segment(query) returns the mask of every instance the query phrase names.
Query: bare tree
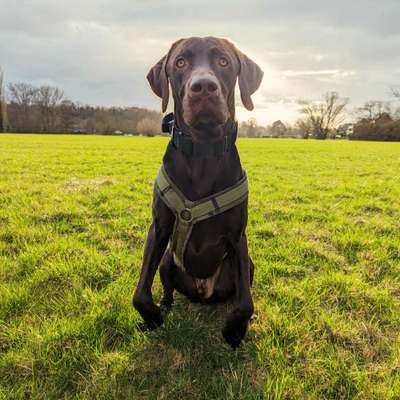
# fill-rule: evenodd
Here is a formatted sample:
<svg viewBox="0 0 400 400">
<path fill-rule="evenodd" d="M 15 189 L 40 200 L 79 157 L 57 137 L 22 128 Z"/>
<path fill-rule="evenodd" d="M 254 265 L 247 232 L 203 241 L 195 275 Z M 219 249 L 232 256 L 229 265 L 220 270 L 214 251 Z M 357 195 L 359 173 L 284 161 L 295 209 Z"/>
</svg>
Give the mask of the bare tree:
<svg viewBox="0 0 400 400">
<path fill-rule="evenodd" d="M 17 106 L 17 112 L 11 124 L 16 127 L 20 131 L 29 131 L 33 124 L 33 113 L 32 107 L 34 104 L 37 93 L 37 88 L 30 84 L 22 82 L 15 83 L 8 83 L 8 89 L 9 97 L 11 104 Z"/>
<path fill-rule="evenodd" d="M 138 133 L 142 134 L 146 136 L 154 136 L 159 133 L 160 133 L 160 128 L 159 123 L 149 118 L 143 118 L 137 125 L 137 127 Z"/>
<path fill-rule="evenodd" d="M 37 105 L 41 118 L 42 126 L 41 130 L 45 132 L 49 132 L 56 129 L 58 108 L 61 104 L 63 100 L 64 96 L 64 92 L 59 88 L 47 85 L 39 87 L 35 100 L 35 104 Z"/>
<path fill-rule="evenodd" d="M 349 102 L 348 98 L 340 98 L 337 92 L 329 92 L 325 94 L 323 101 L 316 102 L 309 100 L 299 100 L 298 103 L 301 107 L 299 111 L 304 115 L 304 124 L 310 128 L 311 134 L 318 139 L 326 139 L 335 130 L 337 126 L 344 122 L 345 116 L 345 111 L 346 107 Z"/>
<path fill-rule="evenodd" d="M 378 120 L 387 115 L 391 115 L 392 111 L 390 102 L 372 100 L 367 102 L 361 107 L 356 110 L 356 114 L 358 115 L 359 121 L 363 119 L 367 121 L 372 122 Z"/>
<path fill-rule="evenodd" d="M 0 67 L 0 132 L 6 132 L 7 130 L 8 123 L 7 112 L 7 104 L 5 95 L 4 84 L 4 74 L 2 69 Z"/>
<path fill-rule="evenodd" d="M 20 82 L 15 83 L 9 83 L 8 88 L 11 101 L 17 104 L 25 106 L 31 106 L 34 102 L 35 97 L 37 93 L 37 89 L 32 85 L 28 83 Z"/>
<path fill-rule="evenodd" d="M 246 121 L 243 121 L 240 125 L 239 134 L 242 136 L 252 137 L 256 137 L 257 135 L 260 131 L 259 127 L 255 118 L 250 118 Z"/>
<path fill-rule="evenodd" d="M 73 130 L 74 126 L 75 119 L 77 115 L 77 107 L 71 100 L 63 99 L 59 107 L 59 122 L 58 127 L 59 131 L 66 132 Z"/>
<path fill-rule="evenodd" d="M 294 134 L 298 137 L 300 137 L 307 140 L 312 133 L 312 127 L 307 119 L 299 119 L 295 122 L 294 129 Z"/>
</svg>

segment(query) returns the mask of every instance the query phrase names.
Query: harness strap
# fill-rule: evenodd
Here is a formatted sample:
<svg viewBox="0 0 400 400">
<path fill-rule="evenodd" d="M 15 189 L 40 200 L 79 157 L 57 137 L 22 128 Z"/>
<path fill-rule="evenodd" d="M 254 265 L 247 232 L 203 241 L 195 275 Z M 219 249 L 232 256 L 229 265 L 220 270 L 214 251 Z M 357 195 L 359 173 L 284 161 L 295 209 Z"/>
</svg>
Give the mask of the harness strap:
<svg viewBox="0 0 400 400">
<path fill-rule="evenodd" d="M 248 197 L 248 183 L 245 171 L 243 177 L 234 185 L 224 190 L 202 199 L 193 202 L 187 199 L 170 178 L 162 165 L 159 171 L 155 184 L 158 191 L 163 201 L 175 215 L 175 221 L 171 243 L 171 246 L 176 264 L 183 267 L 184 255 L 187 243 L 194 225 L 198 222 L 219 214 L 243 202 Z"/>
</svg>

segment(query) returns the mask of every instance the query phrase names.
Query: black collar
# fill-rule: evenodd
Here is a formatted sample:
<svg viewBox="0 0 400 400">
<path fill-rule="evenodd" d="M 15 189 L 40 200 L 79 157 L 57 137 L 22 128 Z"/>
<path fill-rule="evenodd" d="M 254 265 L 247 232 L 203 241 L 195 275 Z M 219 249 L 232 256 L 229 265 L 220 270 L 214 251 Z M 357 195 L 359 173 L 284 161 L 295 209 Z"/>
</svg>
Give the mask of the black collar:
<svg viewBox="0 0 400 400">
<path fill-rule="evenodd" d="M 174 113 L 169 113 L 163 117 L 162 124 L 162 132 L 172 135 L 171 140 L 176 149 L 188 156 L 201 157 L 220 157 L 225 153 L 230 151 L 234 146 L 236 140 L 238 125 L 236 120 L 234 124 L 233 130 L 225 136 L 221 141 L 212 143 L 197 143 L 193 142 L 190 136 L 186 134 L 177 127 L 174 120 Z"/>
</svg>

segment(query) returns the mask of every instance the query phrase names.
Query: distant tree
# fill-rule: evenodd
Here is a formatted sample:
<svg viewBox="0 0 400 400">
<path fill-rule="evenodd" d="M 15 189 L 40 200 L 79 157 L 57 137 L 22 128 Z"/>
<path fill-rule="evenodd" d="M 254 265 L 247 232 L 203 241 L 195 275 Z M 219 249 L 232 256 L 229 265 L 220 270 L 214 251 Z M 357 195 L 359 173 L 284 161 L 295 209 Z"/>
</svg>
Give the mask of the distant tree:
<svg viewBox="0 0 400 400">
<path fill-rule="evenodd" d="M 41 120 L 42 128 L 41 130 L 45 132 L 56 130 L 57 121 L 56 120 L 59 110 L 58 108 L 61 104 L 64 98 L 64 94 L 63 90 L 56 87 L 51 86 L 47 85 L 42 85 L 38 90 L 35 99 L 35 104 L 37 105 Z"/>
<path fill-rule="evenodd" d="M 246 121 L 244 121 L 240 124 L 239 131 L 240 136 L 253 137 L 254 137 L 258 136 L 260 132 L 260 128 L 257 123 L 257 120 L 254 118 L 250 118 Z"/>
<path fill-rule="evenodd" d="M 251 118 L 247 120 L 248 128 L 248 137 L 256 137 L 257 135 L 257 121 L 255 118 Z"/>
<path fill-rule="evenodd" d="M 65 99 L 61 103 L 58 107 L 59 119 L 57 130 L 62 132 L 66 132 L 73 131 L 75 127 L 75 122 L 77 115 L 77 107 L 72 101 Z"/>
<path fill-rule="evenodd" d="M 240 136 L 247 137 L 248 135 L 248 125 L 246 121 L 242 121 L 239 125 L 238 130 L 238 135 Z"/>
<path fill-rule="evenodd" d="M 270 129 L 273 136 L 283 136 L 287 133 L 288 129 L 284 123 L 280 120 L 276 120 L 278 121 L 273 122 Z"/>
<path fill-rule="evenodd" d="M 34 128 L 38 128 L 34 121 L 34 105 L 38 90 L 37 88 L 30 84 L 22 82 L 8 83 L 8 91 L 13 113 L 10 116 L 10 125 L 18 131 L 26 132 Z"/>
<path fill-rule="evenodd" d="M 7 130 L 8 124 L 7 105 L 4 86 L 4 74 L 1 68 L 0 69 L 0 132 L 6 132 Z"/>
<path fill-rule="evenodd" d="M 160 133 L 160 124 L 149 118 L 143 118 L 137 125 L 137 130 L 139 134 L 142 134 L 146 136 L 154 136 L 159 133 Z"/>
<path fill-rule="evenodd" d="M 381 118 L 386 115 L 391 115 L 392 111 L 390 102 L 373 100 L 367 102 L 356 110 L 356 114 L 359 120 L 364 119 L 364 120 L 372 122 Z"/>
<path fill-rule="evenodd" d="M 366 102 L 363 106 L 358 108 L 356 112 L 358 118 L 354 126 L 354 130 L 349 138 L 353 140 L 368 140 L 391 141 L 400 141 L 400 116 L 399 109 L 394 113 L 391 103 L 386 101 L 377 101 L 375 100 Z"/>
<path fill-rule="evenodd" d="M 300 137 L 304 139 L 308 139 L 312 133 L 313 128 L 307 119 L 298 119 L 295 123 L 294 127 L 293 132 L 295 136 Z"/>
<path fill-rule="evenodd" d="M 298 103 L 301 107 L 299 111 L 304 115 L 304 124 L 311 129 L 311 135 L 318 139 L 326 139 L 331 132 L 335 130 L 337 126 L 343 122 L 345 117 L 345 110 L 349 100 L 346 98 L 340 98 L 337 92 L 329 92 L 325 94 L 323 101 L 316 102 L 309 100 L 299 100 Z"/>
<path fill-rule="evenodd" d="M 8 88 L 10 96 L 10 100 L 16 104 L 29 106 L 33 104 L 35 97 L 37 94 L 38 89 L 32 85 L 28 83 L 20 82 L 15 83 L 9 83 Z"/>
<path fill-rule="evenodd" d="M 392 93 L 393 97 L 399 101 L 400 101 L 400 86 L 392 88 Z M 400 120 L 400 107 L 398 107 L 394 113 L 394 117 L 398 120 Z"/>
</svg>

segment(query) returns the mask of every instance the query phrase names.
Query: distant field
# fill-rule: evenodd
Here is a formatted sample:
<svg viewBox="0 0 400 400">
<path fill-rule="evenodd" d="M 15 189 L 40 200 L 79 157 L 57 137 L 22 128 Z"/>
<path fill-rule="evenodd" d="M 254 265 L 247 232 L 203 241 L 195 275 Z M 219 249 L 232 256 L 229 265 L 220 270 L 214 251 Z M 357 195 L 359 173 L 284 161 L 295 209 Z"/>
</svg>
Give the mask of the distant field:
<svg viewBox="0 0 400 400">
<path fill-rule="evenodd" d="M 241 139 L 238 145 L 250 182 L 249 220 L 248 233 L 251 254 L 256 264 L 254 294 L 256 314 L 245 343 L 235 353 L 225 344 L 220 333 L 228 306 L 195 306 L 179 295 L 163 327 L 151 333 L 138 331 L 140 318 L 131 305 L 131 297 L 138 278 L 147 228 L 150 222 L 152 185 L 168 139 L 163 138 L 21 135 L 0 135 L 0 399 L 363 399 L 400 399 L 400 143 L 255 139 Z M 154 291 L 155 301 L 161 298 L 161 285 L 157 276 Z"/>
</svg>

